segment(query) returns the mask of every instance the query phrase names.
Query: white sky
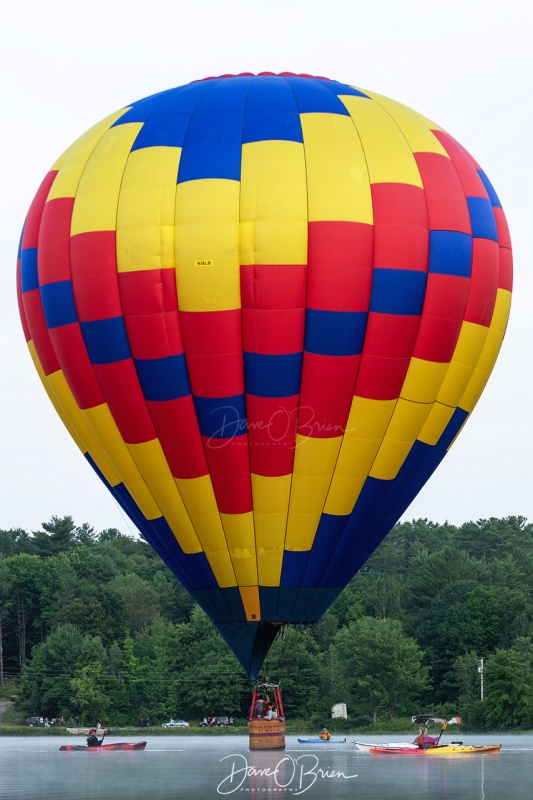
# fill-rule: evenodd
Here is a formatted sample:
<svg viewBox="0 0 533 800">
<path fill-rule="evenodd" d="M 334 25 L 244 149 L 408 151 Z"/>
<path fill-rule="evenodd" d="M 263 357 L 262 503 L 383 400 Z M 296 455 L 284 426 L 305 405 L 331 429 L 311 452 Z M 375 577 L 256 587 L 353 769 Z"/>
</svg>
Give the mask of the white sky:
<svg viewBox="0 0 533 800">
<path fill-rule="evenodd" d="M 115 0 L 8 0 L 3 7 L 0 34 L 0 84 L 3 110 L 0 137 L 2 188 L 0 195 L 0 379 L 0 529 L 19 527 L 34 531 L 53 515 L 71 515 L 78 524 L 88 522 L 98 530 L 114 526 L 127 533 L 135 530 L 89 467 L 57 417 L 31 363 L 19 321 L 15 288 L 16 255 L 21 228 L 37 187 L 54 161 L 80 134 L 109 113 L 150 94 L 206 76 L 247 71 L 290 71 L 322 75 L 384 94 L 411 107 L 438 123 L 466 147 L 487 173 L 502 202 L 510 226 L 515 260 L 515 292 L 507 338 L 487 389 L 453 449 L 403 517 L 460 523 L 473 519 L 520 514 L 533 521 L 532 465 L 533 429 L 530 392 L 533 385 L 530 347 L 533 340 L 532 284 L 527 237 L 533 215 L 532 102 L 533 62 L 533 4 L 527 0 L 508 0 L 494 5 L 483 0 L 324 0 L 153 0 L 146 2 Z"/>
</svg>

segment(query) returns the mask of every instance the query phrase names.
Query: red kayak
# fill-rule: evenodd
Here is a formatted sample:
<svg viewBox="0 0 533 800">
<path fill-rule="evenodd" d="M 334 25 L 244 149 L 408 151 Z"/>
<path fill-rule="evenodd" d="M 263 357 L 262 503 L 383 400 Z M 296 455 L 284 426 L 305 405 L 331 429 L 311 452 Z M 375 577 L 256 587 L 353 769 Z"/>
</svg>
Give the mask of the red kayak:
<svg viewBox="0 0 533 800">
<path fill-rule="evenodd" d="M 134 750 L 144 750 L 147 743 L 145 740 L 140 742 L 124 742 L 103 744 L 98 746 L 91 747 L 80 745 L 64 745 L 59 748 L 60 751 L 106 751 L 125 750 L 129 751 Z"/>
</svg>

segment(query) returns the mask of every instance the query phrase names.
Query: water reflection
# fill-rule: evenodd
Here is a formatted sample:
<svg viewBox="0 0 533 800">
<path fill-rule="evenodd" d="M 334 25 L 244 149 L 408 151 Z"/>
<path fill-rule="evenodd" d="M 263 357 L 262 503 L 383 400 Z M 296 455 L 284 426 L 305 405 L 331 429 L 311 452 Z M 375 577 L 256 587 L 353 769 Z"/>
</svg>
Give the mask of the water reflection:
<svg viewBox="0 0 533 800">
<path fill-rule="evenodd" d="M 226 736 L 216 737 L 189 736 L 149 737 L 146 750 L 138 752 L 59 753 L 60 744 L 72 743 L 72 737 L 0 737 L 0 800 L 141 800 L 171 800 L 176 797 L 197 800 L 219 800 L 224 797 L 243 799 L 253 797 L 303 797 L 309 800 L 453 800 L 531 800 L 533 780 L 533 736 L 464 737 L 465 743 L 483 744 L 501 742 L 504 746 L 499 754 L 434 758 L 390 756 L 380 757 L 356 751 L 349 738 L 346 744 L 329 748 L 299 745 L 295 737 L 287 737 L 287 751 L 249 751 L 247 737 Z"/>
</svg>

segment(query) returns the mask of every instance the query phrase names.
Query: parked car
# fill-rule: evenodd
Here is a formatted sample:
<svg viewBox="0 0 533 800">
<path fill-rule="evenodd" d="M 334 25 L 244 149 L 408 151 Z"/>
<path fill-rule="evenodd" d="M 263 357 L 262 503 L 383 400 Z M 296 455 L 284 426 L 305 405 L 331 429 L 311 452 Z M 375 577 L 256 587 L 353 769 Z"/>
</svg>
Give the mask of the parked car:
<svg viewBox="0 0 533 800">
<path fill-rule="evenodd" d="M 206 727 L 221 726 L 233 724 L 233 718 L 226 716 L 218 716 L 216 717 L 207 717 L 200 723 L 200 727 Z"/>
<path fill-rule="evenodd" d="M 429 724 L 441 724 L 444 720 L 435 716 L 431 715 L 426 715 L 422 714 L 420 715 L 416 715 L 411 718 L 413 723 L 424 725 Z"/>
<path fill-rule="evenodd" d="M 183 720 L 179 719 L 171 719 L 170 721 L 162 724 L 161 727 L 165 728 L 170 727 L 189 727 L 189 723 Z"/>
<path fill-rule="evenodd" d="M 42 721 L 42 718 L 37 716 L 33 716 L 26 719 L 26 724 L 31 727 L 44 727 L 45 725 L 44 721 Z"/>
</svg>

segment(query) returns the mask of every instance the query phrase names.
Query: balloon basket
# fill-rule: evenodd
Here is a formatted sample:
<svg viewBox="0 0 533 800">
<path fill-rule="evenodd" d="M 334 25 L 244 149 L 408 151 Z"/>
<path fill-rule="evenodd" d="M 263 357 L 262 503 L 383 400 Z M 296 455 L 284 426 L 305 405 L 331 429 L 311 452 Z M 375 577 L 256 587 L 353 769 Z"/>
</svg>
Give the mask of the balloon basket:
<svg viewBox="0 0 533 800">
<path fill-rule="evenodd" d="M 276 719 L 269 720 L 263 719 L 252 719 L 249 723 L 249 746 L 250 750 L 272 750 L 285 749 L 285 721 Z"/>
</svg>

